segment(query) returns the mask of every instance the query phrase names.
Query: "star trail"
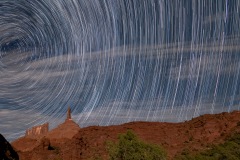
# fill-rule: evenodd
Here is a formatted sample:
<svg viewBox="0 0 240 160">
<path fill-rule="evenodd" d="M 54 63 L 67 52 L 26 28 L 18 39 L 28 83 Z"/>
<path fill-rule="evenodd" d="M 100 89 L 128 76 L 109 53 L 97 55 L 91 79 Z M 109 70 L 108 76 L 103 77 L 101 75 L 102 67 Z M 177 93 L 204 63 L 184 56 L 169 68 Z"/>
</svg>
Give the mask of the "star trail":
<svg viewBox="0 0 240 160">
<path fill-rule="evenodd" d="M 93 125 L 108 125 L 119 124 L 134 121 L 158 121 L 177 122 L 184 121 L 203 114 L 210 113 L 229 112 L 240 108 L 240 99 L 240 1 L 235 0 L 97 0 L 0 0 L 0 132 L 6 137 L 11 140 L 23 135 L 26 129 L 32 126 L 49 121 L 52 128 L 64 120 L 68 106 L 71 106 L 73 118 L 81 127 Z"/>
</svg>

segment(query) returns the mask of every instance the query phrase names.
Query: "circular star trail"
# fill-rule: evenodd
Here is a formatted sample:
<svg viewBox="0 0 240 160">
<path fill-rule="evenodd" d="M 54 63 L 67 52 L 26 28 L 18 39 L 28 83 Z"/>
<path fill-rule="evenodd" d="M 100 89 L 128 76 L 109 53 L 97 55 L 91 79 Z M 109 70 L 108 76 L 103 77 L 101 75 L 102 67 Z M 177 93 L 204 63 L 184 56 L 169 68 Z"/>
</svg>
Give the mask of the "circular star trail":
<svg viewBox="0 0 240 160">
<path fill-rule="evenodd" d="M 67 108 L 71 106 L 73 118 L 81 127 L 92 125 L 107 125 L 118 124 L 133 121 L 168 121 L 175 122 L 187 120 L 206 113 L 217 113 L 225 111 L 239 110 L 240 92 L 240 48 L 239 44 L 240 36 L 240 2 L 236 0 L 143 0 L 54 0 L 0 0 L 0 131 L 9 139 L 13 139 L 23 134 L 24 130 L 32 126 L 46 122 L 50 122 L 51 127 L 54 127 L 65 119 Z"/>
</svg>

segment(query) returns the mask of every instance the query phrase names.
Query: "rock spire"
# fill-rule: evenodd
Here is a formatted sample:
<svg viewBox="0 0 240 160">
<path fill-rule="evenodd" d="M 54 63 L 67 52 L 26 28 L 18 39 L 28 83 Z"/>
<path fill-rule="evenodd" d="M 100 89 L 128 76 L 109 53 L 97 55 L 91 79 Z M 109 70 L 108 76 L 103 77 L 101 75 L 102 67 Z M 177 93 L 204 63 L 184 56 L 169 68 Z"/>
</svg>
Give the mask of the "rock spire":
<svg viewBox="0 0 240 160">
<path fill-rule="evenodd" d="M 71 109 L 72 108 L 68 107 L 67 116 L 66 120 L 72 120 L 71 117 Z"/>
</svg>

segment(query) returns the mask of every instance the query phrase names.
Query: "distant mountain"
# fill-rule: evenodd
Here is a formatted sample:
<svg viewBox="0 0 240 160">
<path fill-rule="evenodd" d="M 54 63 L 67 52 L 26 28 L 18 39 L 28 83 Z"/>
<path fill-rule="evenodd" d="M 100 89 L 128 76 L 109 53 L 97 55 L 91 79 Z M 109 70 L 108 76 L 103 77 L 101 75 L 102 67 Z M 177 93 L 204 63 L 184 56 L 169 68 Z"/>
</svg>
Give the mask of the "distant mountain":
<svg viewBox="0 0 240 160">
<path fill-rule="evenodd" d="M 133 122 L 120 125 L 102 127 L 104 126 L 93 126 L 84 128 L 80 128 L 73 120 L 69 119 L 45 135 L 40 137 L 30 138 L 32 137 L 22 137 L 12 143 L 12 145 L 16 148 L 21 160 L 22 159 L 34 160 L 39 159 L 45 160 L 50 159 L 74 160 L 83 159 L 93 159 L 101 157 L 103 159 L 108 159 L 108 153 L 106 149 L 106 143 L 110 141 L 117 141 L 119 133 L 124 133 L 128 130 L 135 132 L 138 137 L 144 141 L 162 146 L 167 151 L 169 159 L 175 159 L 174 157 L 183 153 L 187 150 L 188 152 L 195 153 L 209 149 L 210 146 L 217 144 L 224 143 L 228 137 L 229 137 L 233 134 L 240 134 L 240 111 L 235 111 L 230 113 L 224 113 L 212 115 L 208 114 L 192 119 L 192 120 L 179 123 L 151 122 Z"/>
</svg>

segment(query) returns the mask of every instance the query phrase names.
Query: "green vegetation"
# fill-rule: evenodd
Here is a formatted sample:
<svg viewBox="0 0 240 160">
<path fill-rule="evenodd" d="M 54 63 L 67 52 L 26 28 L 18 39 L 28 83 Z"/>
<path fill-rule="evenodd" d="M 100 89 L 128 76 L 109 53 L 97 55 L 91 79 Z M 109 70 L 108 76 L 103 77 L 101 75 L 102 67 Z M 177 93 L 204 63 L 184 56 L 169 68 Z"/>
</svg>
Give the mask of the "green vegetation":
<svg viewBox="0 0 240 160">
<path fill-rule="evenodd" d="M 153 144 L 149 144 L 142 141 L 131 131 L 127 131 L 127 132 L 128 133 L 119 135 L 118 142 L 114 143 L 115 142 L 109 142 L 107 146 L 108 146 L 109 155 L 111 160 L 165 160 L 166 158 L 166 152 L 159 146 Z"/>
<path fill-rule="evenodd" d="M 181 155 L 176 157 L 175 159 L 178 160 L 239 160 L 240 158 L 240 134 L 235 134 L 230 138 L 225 141 L 225 143 L 217 145 L 212 146 L 211 149 L 205 151 L 197 154 L 193 155 L 189 152 L 186 152 L 186 150 L 183 151 Z"/>
<path fill-rule="evenodd" d="M 95 156 L 94 154 L 94 157 L 87 159 L 90 160 L 102 160 L 104 159 L 100 156 L 102 155 L 100 155 Z"/>
<path fill-rule="evenodd" d="M 88 158 L 88 160 L 103 160 L 102 156 L 100 155 L 102 154 L 96 153 L 92 156 L 94 157 Z"/>
</svg>

